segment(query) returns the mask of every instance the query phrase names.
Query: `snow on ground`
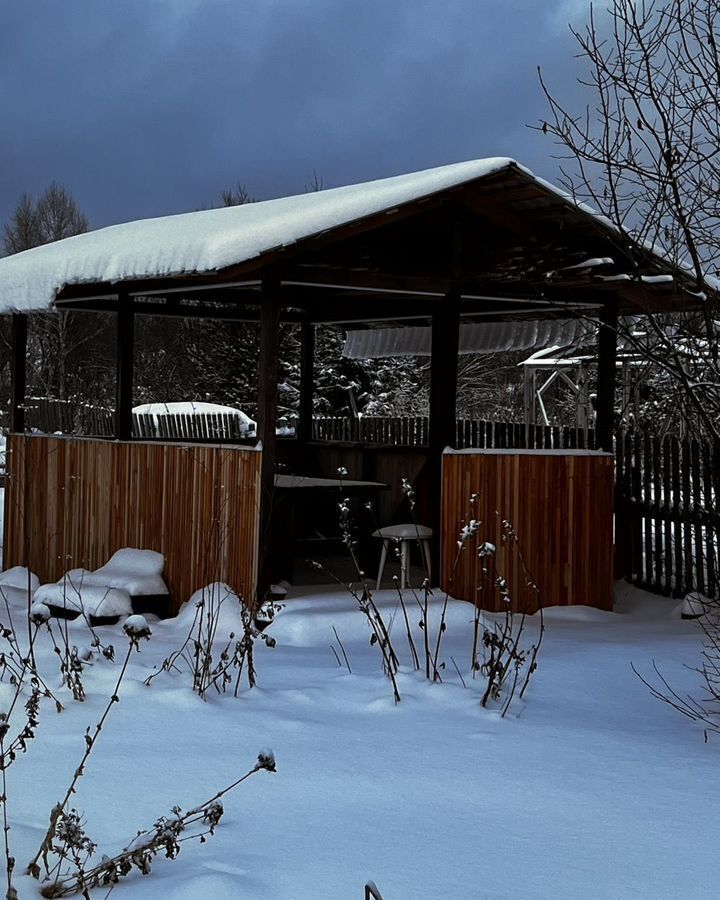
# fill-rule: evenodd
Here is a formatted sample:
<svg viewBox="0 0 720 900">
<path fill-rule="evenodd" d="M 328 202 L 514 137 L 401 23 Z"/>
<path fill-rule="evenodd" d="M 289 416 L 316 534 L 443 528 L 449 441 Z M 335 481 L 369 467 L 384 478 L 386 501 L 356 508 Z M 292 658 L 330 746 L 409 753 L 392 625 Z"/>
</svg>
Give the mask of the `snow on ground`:
<svg viewBox="0 0 720 900">
<path fill-rule="evenodd" d="M 83 612 L 88 616 L 106 617 L 115 616 L 129 616 L 133 610 L 129 594 L 125 590 L 109 587 L 92 586 L 69 581 L 61 581 L 55 584 L 44 584 L 34 594 L 34 602 L 53 606 L 75 612 Z"/>
<path fill-rule="evenodd" d="M 112 710 L 74 799 L 101 854 L 121 848 L 174 805 L 198 804 L 251 767 L 259 750 L 270 746 L 277 756 L 278 774 L 260 772 L 225 799 L 225 816 L 207 844 L 187 843 L 175 862 L 158 858 L 149 877 L 132 876 L 113 890 L 113 899 L 224 900 L 246 897 L 267 900 L 349 900 L 362 897 L 365 880 L 374 879 L 386 900 L 524 899 L 699 900 L 717 896 L 716 846 L 718 742 L 704 743 L 702 732 L 653 698 L 629 668 L 631 662 L 647 673 L 654 658 L 677 689 L 697 691 L 698 676 L 684 666 L 698 661 L 699 637 L 696 625 L 679 618 L 679 603 L 620 587 L 616 614 L 580 608 L 548 610 L 546 641 L 525 702 L 506 720 L 479 707 L 479 685 L 468 678 L 471 607 L 452 602 L 444 650 L 446 684 L 432 686 L 407 668 L 400 674 L 401 705 L 395 706 L 365 622 L 349 596 L 336 589 L 299 588 L 270 627 L 278 646 L 256 645 L 259 686 L 235 699 L 232 693 L 202 701 L 191 692 L 189 675 L 161 673 L 148 688 L 142 681 L 182 639 L 192 617 L 190 609 L 175 620 L 150 622 L 154 635 L 133 658 L 119 704 Z M 75 703 L 63 692 L 67 710 L 59 715 L 45 706 L 37 739 L 8 771 L 12 845 L 20 868 L 36 849 L 47 824 L 48 810 L 61 795 L 83 751 L 85 729 L 95 723 L 115 683 L 125 640 L 120 625 L 98 629 L 103 641 L 115 643 L 118 661 L 99 660 L 85 671 L 86 703 Z M 353 670 L 339 668 L 330 649 L 335 625 Z M 90 642 L 83 624 L 70 623 L 70 637 L 79 647 Z M 16 879 L 21 898 L 35 896 L 36 886 L 25 875 Z M 408 659 L 400 620 L 393 629 L 397 649 Z M 46 647 L 40 651 L 45 672 L 58 671 Z M 388 614 L 396 608 L 389 590 L 377 595 Z M 452 655 L 469 682 L 464 690 L 450 662 Z M 223 629 L 234 621 L 231 608 L 223 609 Z"/>
</svg>

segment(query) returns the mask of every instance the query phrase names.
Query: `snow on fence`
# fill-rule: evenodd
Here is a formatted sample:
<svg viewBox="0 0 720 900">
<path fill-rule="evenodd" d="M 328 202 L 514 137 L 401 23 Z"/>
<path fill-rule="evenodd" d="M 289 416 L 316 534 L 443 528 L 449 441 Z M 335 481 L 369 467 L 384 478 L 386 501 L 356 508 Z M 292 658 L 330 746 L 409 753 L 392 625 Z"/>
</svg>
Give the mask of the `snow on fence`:
<svg viewBox="0 0 720 900">
<path fill-rule="evenodd" d="M 184 446 L 146 442 L 125 442 L 49 436 L 9 435 L 6 485 L 4 566 L 27 565 L 45 582 L 57 581 L 70 568 L 95 569 L 106 563 L 115 551 L 127 546 L 159 551 L 165 555 L 165 579 L 170 590 L 172 611 L 201 587 L 216 581 L 226 582 L 241 596 L 252 597 L 256 584 L 261 453 L 250 448 L 222 448 L 209 445 Z"/>
<path fill-rule="evenodd" d="M 149 439 L 182 440 L 238 441 L 247 438 L 247 420 L 238 414 L 197 412 L 192 414 L 177 413 L 157 415 L 147 414 L 133 414 L 133 437 Z M 114 411 L 108 408 L 81 403 L 77 401 L 43 397 L 33 397 L 26 400 L 26 420 L 28 428 L 49 434 L 55 433 L 107 437 L 114 436 Z"/>
</svg>

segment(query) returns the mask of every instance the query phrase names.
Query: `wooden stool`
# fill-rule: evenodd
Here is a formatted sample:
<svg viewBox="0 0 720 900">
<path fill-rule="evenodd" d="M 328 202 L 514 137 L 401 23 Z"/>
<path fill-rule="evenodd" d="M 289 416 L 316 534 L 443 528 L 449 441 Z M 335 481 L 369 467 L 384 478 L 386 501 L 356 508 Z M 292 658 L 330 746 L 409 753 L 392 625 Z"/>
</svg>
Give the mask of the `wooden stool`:
<svg viewBox="0 0 720 900">
<path fill-rule="evenodd" d="M 409 564 L 410 560 L 409 547 L 412 542 L 419 541 L 421 545 L 429 579 L 431 571 L 431 563 L 429 545 L 429 541 L 433 534 L 432 529 L 424 526 L 409 523 L 389 526 L 378 529 L 372 533 L 372 537 L 383 539 L 376 589 L 380 589 L 381 582 L 386 561 L 389 546 L 392 541 L 400 544 L 401 565 L 400 586 L 403 590 L 409 581 Z"/>
</svg>

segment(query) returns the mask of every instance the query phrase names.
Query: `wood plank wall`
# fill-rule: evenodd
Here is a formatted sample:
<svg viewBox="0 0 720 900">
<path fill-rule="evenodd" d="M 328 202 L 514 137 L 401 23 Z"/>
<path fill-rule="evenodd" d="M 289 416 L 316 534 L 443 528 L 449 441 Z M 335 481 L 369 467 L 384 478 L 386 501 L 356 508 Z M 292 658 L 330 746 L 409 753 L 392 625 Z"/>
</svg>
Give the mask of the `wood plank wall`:
<svg viewBox="0 0 720 900">
<path fill-rule="evenodd" d="M 245 448 L 198 445 L 177 445 L 44 436 L 12 435 L 8 437 L 5 506 L 4 566 L 27 565 L 45 582 L 57 581 L 70 567 L 96 568 L 104 564 L 117 549 L 128 547 L 156 550 L 165 556 L 165 579 L 170 590 L 173 612 L 196 590 L 213 581 L 226 581 L 238 594 L 252 599 L 256 587 L 261 452 Z"/>
<path fill-rule="evenodd" d="M 445 454 L 443 464 L 441 587 L 453 597 L 474 602 L 486 609 L 499 611 L 503 603 L 492 583 L 495 572 L 483 578 L 482 563 L 477 554 L 477 542 L 491 541 L 497 547 L 496 572 L 507 578 L 515 610 L 536 611 L 539 598 L 528 588 L 517 549 L 521 550 L 532 580 L 537 584 L 543 606 L 583 604 L 606 610 L 612 609 L 613 581 L 613 457 L 605 455 L 571 455 L 540 453 L 479 453 Z M 457 540 L 462 526 L 473 518 L 481 522 L 476 540 L 458 554 Z M 519 544 L 503 541 L 502 520 L 509 520 L 519 538 Z"/>
</svg>

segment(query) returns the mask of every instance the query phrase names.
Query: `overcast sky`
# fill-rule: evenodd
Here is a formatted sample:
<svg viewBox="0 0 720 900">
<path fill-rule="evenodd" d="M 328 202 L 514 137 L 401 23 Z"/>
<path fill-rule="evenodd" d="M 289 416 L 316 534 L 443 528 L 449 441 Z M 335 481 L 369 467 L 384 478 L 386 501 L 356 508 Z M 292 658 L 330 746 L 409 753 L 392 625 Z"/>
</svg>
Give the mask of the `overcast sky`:
<svg viewBox="0 0 720 900">
<path fill-rule="evenodd" d="M 557 178 L 552 142 L 525 127 L 543 117 L 546 107 L 537 85 L 536 68 L 539 64 L 563 96 L 575 96 L 574 46 L 566 24 L 583 22 L 590 0 L 68 0 L 0 0 L 0 224 L 7 220 L 23 190 L 36 195 L 54 178 L 71 192 L 94 226 L 214 205 L 223 189 L 242 183 L 257 199 L 302 192 L 316 171 L 327 188 L 484 156 L 513 156 L 546 178 Z"/>
</svg>

